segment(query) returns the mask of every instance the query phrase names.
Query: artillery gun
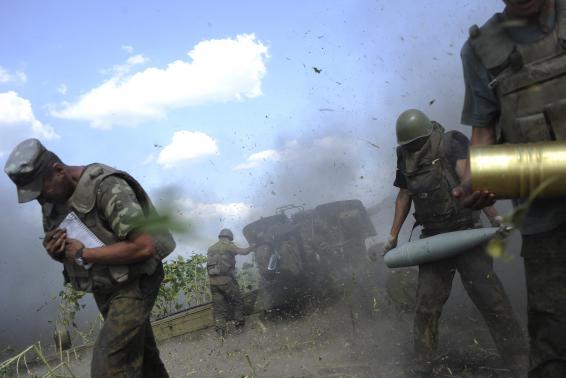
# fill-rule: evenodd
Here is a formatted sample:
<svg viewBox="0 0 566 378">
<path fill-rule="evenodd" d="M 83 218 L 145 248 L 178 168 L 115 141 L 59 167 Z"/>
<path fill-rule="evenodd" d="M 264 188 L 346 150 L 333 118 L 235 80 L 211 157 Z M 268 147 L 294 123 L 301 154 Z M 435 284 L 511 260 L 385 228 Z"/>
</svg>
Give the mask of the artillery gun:
<svg viewBox="0 0 566 378">
<path fill-rule="evenodd" d="M 340 279 L 345 276 L 355 262 L 366 258 L 366 238 L 377 235 L 374 227 L 362 202 L 358 200 L 346 200 L 322 204 L 312 209 L 306 209 L 302 206 L 289 205 L 278 208 L 275 215 L 262 218 L 245 226 L 243 232 L 248 243 L 257 245 L 255 259 L 260 278 L 260 291 L 256 305 L 266 309 L 299 309 L 307 303 L 327 298 L 340 283 Z"/>
</svg>

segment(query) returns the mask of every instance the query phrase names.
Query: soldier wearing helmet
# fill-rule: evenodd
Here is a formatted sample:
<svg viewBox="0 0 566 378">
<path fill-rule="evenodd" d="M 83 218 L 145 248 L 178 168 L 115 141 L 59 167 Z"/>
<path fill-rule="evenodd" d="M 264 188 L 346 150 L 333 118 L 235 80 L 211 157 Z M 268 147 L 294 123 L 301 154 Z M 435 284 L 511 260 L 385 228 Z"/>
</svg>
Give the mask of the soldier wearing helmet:
<svg viewBox="0 0 566 378">
<path fill-rule="evenodd" d="M 505 9 L 491 17 L 481 28 L 475 25 L 470 28 L 469 38 L 464 45 L 461 52 L 465 85 L 465 97 L 461 122 L 472 127 L 472 145 L 504 143 L 524 143 L 562 141 L 566 139 L 566 43 L 566 0 L 504 0 Z M 566 255 L 564 249 L 566 238 L 566 197 L 547 199 L 537 199 L 532 202 L 520 227 L 522 238 L 522 255 L 526 273 L 528 326 L 530 341 L 530 358 L 529 377 L 566 377 Z M 453 192 L 463 199 L 464 206 L 479 209 L 494 202 L 497 194 L 486 191 L 471 192 L 467 181 Z M 525 200 L 515 199 L 515 205 Z"/>
<path fill-rule="evenodd" d="M 468 140 L 462 133 L 455 131 L 445 132 L 441 125 L 429 119 L 422 111 L 411 109 L 402 113 L 398 118 L 396 126 L 398 144 L 397 153 L 397 172 L 394 184 L 399 190 L 396 201 L 395 214 L 388 241 L 384 248 L 384 254 L 396 246 L 399 232 L 413 203 L 415 222 L 423 227 L 421 237 L 427 237 L 448 232 L 478 227 L 479 213 L 462 207 L 450 192 L 460 183 L 468 158 Z M 484 317 L 500 353 L 514 371 L 520 370 L 524 354 L 524 344 L 520 328 L 511 308 L 510 303 L 498 278 L 493 269 L 493 261 L 480 247 L 463 253 L 455 257 L 419 266 L 416 313 L 414 323 L 414 342 L 416 358 L 416 375 L 424 377 L 432 376 L 434 355 L 437 343 L 439 321 L 443 306 L 449 296 L 455 271 L 459 272 L 465 289 Z M 485 214 L 495 223 L 496 210 L 488 207 Z"/>
<path fill-rule="evenodd" d="M 255 249 L 253 245 L 247 248 L 239 248 L 233 242 L 234 235 L 230 229 L 222 229 L 218 235 L 218 242 L 208 248 L 207 257 L 207 269 L 209 277 L 210 290 L 211 290 L 216 331 L 222 338 L 226 332 L 226 322 L 229 320 L 234 320 L 236 329 L 241 330 L 245 323 L 243 311 L 244 305 L 240 289 L 235 277 L 235 271 L 236 255 L 247 255 Z"/>
</svg>

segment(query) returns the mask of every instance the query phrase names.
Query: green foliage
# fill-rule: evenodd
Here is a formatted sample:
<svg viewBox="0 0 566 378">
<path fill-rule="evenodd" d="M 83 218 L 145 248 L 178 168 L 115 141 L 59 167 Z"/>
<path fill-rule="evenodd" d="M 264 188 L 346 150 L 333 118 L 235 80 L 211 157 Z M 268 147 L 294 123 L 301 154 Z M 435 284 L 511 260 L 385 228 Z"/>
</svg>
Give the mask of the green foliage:
<svg viewBox="0 0 566 378">
<path fill-rule="evenodd" d="M 206 255 L 192 255 L 188 260 L 179 255 L 176 259 L 164 262 L 165 277 L 160 288 L 158 296 L 152 314 L 156 318 L 192 305 L 200 304 L 210 300 L 210 296 L 206 266 Z"/>
<path fill-rule="evenodd" d="M 70 283 L 65 283 L 63 290 L 60 291 L 58 295 L 60 299 L 58 317 L 58 322 L 66 327 L 70 325 L 77 328 L 75 321 L 76 313 L 86 306 L 78 302 L 85 296 L 85 292 L 75 290 Z"/>
<path fill-rule="evenodd" d="M 133 222 L 133 227 L 141 232 L 151 234 L 162 232 L 173 232 L 179 234 L 189 233 L 190 228 L 189 224 L 180 220 L 173 209 L 165 208 L 158 213 L 156 212 L 152 212 L 146 216 L 141 217 Z"/>
<path fill-rule="evenodd" d="M 37 342 L 16 355 L 0 363 L 0 378 L 15 377 L 41 377 L 33 371 L 31 362 L 34 362 L 33 367 L 38 363 L 47 370 L 47 374 L 40 375 L 45 378 L 66 377 L 71 378 L 75 376 L 69 367 L 70 361 L 62 361 L 57 366 L 52 366 L 47 360 L 40 343 Z"/>
</svg>

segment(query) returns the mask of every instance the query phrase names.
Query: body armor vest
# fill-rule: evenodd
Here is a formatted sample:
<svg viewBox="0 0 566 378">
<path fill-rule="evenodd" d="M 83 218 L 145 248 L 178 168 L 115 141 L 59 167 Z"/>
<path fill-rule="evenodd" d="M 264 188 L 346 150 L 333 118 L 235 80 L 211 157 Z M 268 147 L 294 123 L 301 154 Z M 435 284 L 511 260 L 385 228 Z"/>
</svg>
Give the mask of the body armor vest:
<svg viewBox="0 0 566 378">
<path fill-rule="evenodd" d="M 232 276 L 234 273 L 236 260 L 235 255 L 232 251 L 234 247 L 233 243 L 227 240 L 220 239 L 220 240 L 209 248 L 207 252 L 207 268 L 209 276 Z"/>
<path fill-rule="evenodd" d="M 434 234 L 473 227 L 477 219 L 473 211 L 462 207 L 457 199 L 452 196 L 451 192 L 453 188 L 459 184 L 459 179 L 455 169 L 446 158 L 446 152 L 450 143 L 452 143 L 452 136 L 451 132 L 444 134 L 444 129 L 437 123 L 433 121 L 433 132 L 420 150 L 413 152 L 408 151 L 401 146 L 397 148 L 400 157 L 399 164 L 399 169 L 406 179 L 408 190 L 414 205 L 414 215 L 416 223 L 423 226 L 423 234 L 429 236 Z"/>
<path fill-rule="evenodd" d="M 556 0 L 557 14 L 554 29 L 543 38 L 533 43 L 518 43 L 512 40 L 505 26 L 505 17 L 497 13 L 482 27 L 473 26 L 470 30 L 470 44 L 482 63 L 494 78 L 490 85 L 499 100 L 500 114 L 496 129 L 499 142 L 520 143 L 559 140 L 566 140 L 566 0 Z"/>
<path fill-rule="evenodd" d="M 68 202 L 66 211 L 55 211 L 56 207 L 51 204 L 45 204 L 42 209 L 44 216 L 44 227 L 48 230 L 57 227 L 69 212 L 73 211 L 86 226 L 107 246 L 123 240 L 118 238 L 107 224 L 102 214 L 99 213 L 96 202 L 100 183 L 109 176 L 116 176 L 125 180 L 132 188 L 146 216 L 156 210 L 143 188 L 133 177 L 126 173 L 101 164 L 92 164 L 86 167 L 80 178 L 76 188 Z M 163 259 L 175 249 L 175 242 L 171 234 L 166 231 L 151 233 L 155 245 L 156 255 L 142 262 L 126 265 L 115 265 L 93 264 L 89 271 L 79 266 L 73 261 L 64 260 L 64 274 L 75 289 L 88 292 L 99 291 L 110 291 L 122 284 L 138 277 L 142 274 L 152 274 Z"/>
</svg>

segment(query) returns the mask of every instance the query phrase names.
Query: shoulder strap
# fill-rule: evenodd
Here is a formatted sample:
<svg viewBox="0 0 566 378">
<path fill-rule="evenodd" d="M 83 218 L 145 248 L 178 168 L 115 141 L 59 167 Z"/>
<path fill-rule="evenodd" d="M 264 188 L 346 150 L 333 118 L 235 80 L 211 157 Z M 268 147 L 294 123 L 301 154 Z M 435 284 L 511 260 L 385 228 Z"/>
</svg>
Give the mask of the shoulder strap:
<svg viewBox="0 0 566 378">
<path fill-rule="evenodd" d="M 452 143 L 455 142 L 454 133 L 450 131 L 444 134 L 443 137 L 439 155 L 440 160 L 447 179 L 451 187 L 454 187 L 460 184 L 460 180 L 456 171 L 455 167 L 450 162 L 448 158 L 448 152 Z"/>
<path fill-rule="evenodd" d="M 502 20 L 502 14 L 498 13 L 493 16 L 481 27 L 474 25 L 469 29 L 469 41 L 472 48 L 484 66 L 491 71 L 506 65 L 509 57 L 515 48 L 515 44 L 504 28 Z"/>
<path fill-rule="evenodd" d="M 69 202 L 72 207 L 79 212 L 85 214 L 90 212 L 94 208 L 96 201 L 96 193 L 99 183 L 105 178 L 115 173 L 115 170 L 102 164 L 95 163 L 86 167 L 73 194 L 70 199 Z"/>
</svg>

